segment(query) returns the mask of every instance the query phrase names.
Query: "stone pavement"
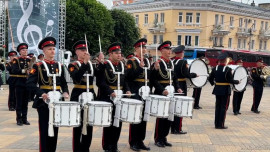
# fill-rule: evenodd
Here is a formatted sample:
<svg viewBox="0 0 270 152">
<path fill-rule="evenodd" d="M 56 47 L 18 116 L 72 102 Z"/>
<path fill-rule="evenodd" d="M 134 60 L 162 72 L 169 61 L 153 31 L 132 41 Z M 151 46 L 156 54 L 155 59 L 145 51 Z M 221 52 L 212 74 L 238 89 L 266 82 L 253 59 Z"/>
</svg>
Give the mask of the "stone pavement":
<svg viewBox="0 0 270 152">
<path fill-rule="evenodd" d="M 159 148 L 154 145 L 154 140 L 153 140 L 155 124 L 155 118 L 152 117 L 147 126 L 147 133 L 145 143 L 150 146 L 152 151 L 161 152 L 172 152 L 220 152 L 227 151 L 232 152 L 237 151 L 241 152 L 258 151 L 270 152 L 270 88 L 264 88 L 264 94 L 259 109 L 262 113 L 258 114 L 252 113 L 250 110 L 252 104 L 253 92 L 252 87 L 248 86 L 244 96 L 241 111 L 243 115 L 234 116 L 232 110 L 232 101 L 227 112 L 226 124 L 229 128 L 226 130 L 218 130 L 214 128 L 215 97 L 211 94 L 213 87 L 208 84 L 208 85 L 203 88 L 200 104 L 204 109 L 198 110 L 194 110 L 193 119 L 188 118 L 184 118 L 183 125 L 183 130 L 189 133 L 185 135 L 169 135 L 168 139 L 173 145 L 173 147 Z M 36 109 L 31 108 L 32 102 L 29 103 L 29 112 L 28 119 L 32 125 L 28 126 L 17 126 L 15 122 L 15 112 L 9 111 L 7 107 L 8 89 L 7 91 L 8 86 L 3 86 L 4 90 L 0 91 L 0 152 L 37 152 L 39 145 L 38 119 Z M 59 130 L 57 151 L 62 152 L 68 152 L 72 151 L 72 128 L 60 128 Z M 119 150 L 123 152 L 131 151 L 128 144 L 129 125 L 124 122 L 119 143 Z M 101 142 L 102 132 L 102 128 L 98 127 L 94 127 L 92 145 L 90 150 L 94 152 L 98 152 L 102 151 Z M 190 97 L 192 93 L 193 89 L 190 89 L 188 93 Z"/>
</svg>

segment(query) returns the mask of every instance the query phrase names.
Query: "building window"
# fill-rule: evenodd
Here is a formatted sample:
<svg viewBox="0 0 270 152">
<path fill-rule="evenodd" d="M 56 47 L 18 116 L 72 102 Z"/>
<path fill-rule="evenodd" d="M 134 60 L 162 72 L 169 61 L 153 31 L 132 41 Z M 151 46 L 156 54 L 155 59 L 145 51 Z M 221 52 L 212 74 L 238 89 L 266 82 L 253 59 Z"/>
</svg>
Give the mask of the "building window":
<svg viewBox="0 0 270 152">
<path fill-rule="evenodd" d="M 217 26 L 218 25 L 219 15 L 217 13 L 215 16 L 215 25 Z"/>
<path fill-rule="evenodd" d="M 191 36 L 187 36 L 189 35 L 185 36 L 185 45 L 187 46 L 191 46 Z"/>
<path fill-rule="evenodd" d="M 163 35 L 159 35 L 159 44 L 163 43 Z"/>
<path fill-rule="evenodd" d="M 267 50 L 267 41 L 264 41 L 264 50 Z"/>
<path fill-rule="evenodd" d="M 160 22 L 163 23 L 164 23 L 164 19 L 165 15 L 164 13 L 161 13 L 161 18 Z"/>
<path fill-rule="evenodd" d="M 259 50 L 262 50 L 262 40 L 260 40 L 259 45 Z"/>
<path fill-rule="evenodd" d="M 195 36 L 195 46 L 199 46 L 199 36 Z"/>
<path fill-rule="evenodd" d="M 251 48 L 253 51 L 254 48 L 255 40 L 252 40 L 251 43 Z"/>
<path fill-rule="evenodd" d="M 232 38 L 229 38 L 228 43 L 228 48 L 232 48 Z"/>
<path fill-rule="evenodd" d="M 245 49 L 246 47 L 246 39 L 244 39 L 243 42 L 243 46 L 241 47 Z"/>
<path fill-rule="evenodd" d="M 144 24 L 148 24 L 148 14 L 145 14 L 144 17 Z"/>
<path fill-rule="evenodd" d="M 241 48 L 241 39 L 238 39 L 238 43 L 237 48 Z"/>
<path fill-rule="evenodd" d="M 186 21 L 187 25 L 188 23 L 192 23 L 192 17 L 193 13 L 186 13 Z"/>
<path fill-rule="evenodd" d="M 230 18 L 230 26 L 233 27 L 235 26 L 233 25 L 234 23 L 234 17 L 232 15 Z"/>
<path fill-rule="evenodd" d="M 177 22 L 182 23 L 183 21 L 183 13 L 181 12 L 179 12 L 179 21 Z"/>
<path fill-rule="evenodd" d="M 220 43 L 220 45 L 218 46 L 223 47 L 223 37 L 220 37 L 219 45 Z"/>
<path fill-rule="evenodd" d="M 218 37 L 214 37 L 213 42 L 213 46 L 217 46 L 218 41 Z"/>
<path fill-rule="evenodd" d="M 157 44 L 157 35 L 153 35 L 153 43 L 156 44 Z"/>
<path fill-rule="evenodd" d="M 269 30 L 268 29 L 268 22 L 265 22 L 265 31 Z"/>
<path fill-rule="evenodd" d="M 220 24 L 223 25 L 224 23 L 224 15 L 221 15 L 221 17 Z"/>
<path fill-rule="evenodd" d="M 154 22 L 154 24 L 157 24 L 158 22 L 158 13 L 155 13 Z"/>
<path fill-rule="evenodd" d="M 254 31 L 256 28 L 256 20 L 254 20 L 253 23 L 253 24 L 252 26 Z"/>
<path fill-rule="evenodd" d="M 200 23 L 200 13 L 196 13 L 196 23 Z"/>
<path fill-rule="evenodd" d="M 264 21 L 261 21 L 261 25 L 260 29 L 263 30 L 264 26 Z"/>
<path fill-rule="evenodd" d="M 138 24 L 139 24 L 139 15 L 136 15 L 135 18 L 135 23 Z"/>
<path fill-rule="evenodd" d="M 181 45 L 181 35 L 178 35 L 177 44 L 177 45 Z"/>
<path fill-rule="evenodd" d="M 144 35 L 144 38 L 147 39 L 147 35 Z"/>
<path fill-rule="evenodd" d="M 243 23 L 243 19 L 241 18 L 239 18 L 239 27 L 242 27 Z"/>
</svg>

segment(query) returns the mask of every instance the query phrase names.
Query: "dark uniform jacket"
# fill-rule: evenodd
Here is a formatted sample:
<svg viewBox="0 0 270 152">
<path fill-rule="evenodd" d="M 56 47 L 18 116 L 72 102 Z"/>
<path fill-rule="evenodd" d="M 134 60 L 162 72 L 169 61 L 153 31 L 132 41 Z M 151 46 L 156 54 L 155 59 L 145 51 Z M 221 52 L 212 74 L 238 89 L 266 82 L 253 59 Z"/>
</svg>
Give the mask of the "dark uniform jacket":
<svg viewBox="0 0 270 152">
<path fill-rule="evenodd" d="M 6 65 L 6 69 L 9 73 L 9 77 L 7 81 L 9 85 L 14 85 L 15 79 L 16 78 L 11 75 L 13 75 L 12 70 L 12 62 L 7 62 Z"/>
<path fill-rule="evenodd" d="M 37 62 L 39 63 L 34 64 L 32 69 L 31 70 L 29 77 L 27 81 L 27 88 L 31 91 L 33 91 L 36 95 L 36 97 L 34 101 L 33 108 L 37 108 L 45 106 L 49 106 L 42 100 L 44 99 L 39 99 L 43 93 L 48 93 L 48 92 L 53 90 L 53 79 L 52 77 L 48 77 L 47 74 L 46 70 L 42 62 Z M 61 64 L 62 68 L 62 72 L 60 77 L 56 77 L 56 83 L 57 89 L 59 92 L 61 87 L 61 92 L 67 92 L 68 94 L 68 88 L 66 80 L 64 76 L 64 68 Z M 53 61 L 49 62 L 46 62 L 49 70 L 51 74 L 58 73 L 59 71 L 58 63 Z M 47 89 L 41 89 L 42 85 L 43 86 L 47 87 Z M 38 84 L 39 86 L 36 85 Z"/>
<path fill-rule="evenodd" d="M 134 98 L 139 99 L 140 99 L 140 97 L 138 93 L 138 90 L 143 86 L 145 86 L 145 71 L 144 69 L 140 67 L 139 63 L 135 58 L 131 58 L 131 59 L 127 61 L 127 69 L 126 76 L 131 93 L 135 93 L 136 94 Z M 148 71 L 147 69 L 147 77 L 148 81 L 147 85 L 149 85 L 150 72 L 150 68 Z M 144 61 L 145 67 L 149 66 L 145 58 Z"/>
<path fill-rule="evenodd" d="M 14 74 L 16 78 L 14 84 L 15 82 L 15 86 L 25 87 L 25 86 L 27 79 L 27 72 L 28 66 L 30 62 L 30 58 L 26 57 L 18 57 L 20 58 L 15 58 L 12 63 L 13 63 L 12 66 L 12 70 L 11 70 L 13 74 Z M 24 69 L 25 73 L 22 73 Z"/>
<path fill-rule="evenodd" d="M 68 70 L 73 80 L 74 87 L 71 94 L 71 100 L 74 101 L 78 101 L 78 97 L 84 92 L 86 92 L 86 89 L 80 88 L 81 87 L 86 87 L 87 81 L 86 76 L 83 75 L 87 72 L 90 74 L 91 73 L 90 66 L 89 64 L 86 64 L 83 62 L 78 61 L 81 63 L 81 67 L 77 62 L 70 63 L 68 67 Z M 95 94 L 94 90 L 93 85 L 94 76 L 90 76 L 89 79 L 89 91 L 93 93 L 93 94 L 95 98 Z M 94 75 L 97 74 L 97 71 L 93 64 Z M 77 85 L 78 87 L 76 87 Z"/>
<path fill-rule="evenodd" d="M 174 61 L 173 61 L 175 65 L 174 72 L 175 70 L 175 75 L 178 81 L 178 83 L 181 89 L 185 88 L 184 89 L 186 90 L 186 82 L 182 80 L 186 78 L 195 78 L 196 76 L 196 74 L 194 73 L 190 73 L 188 69 L 188 65 L 186 60 L 174 58 Z"/>
<path fill-rule="evenodd" d="M 151 78 L 150 80 L 153 85 L 155 88 L 154 94 L 162 95 L 163 91 L 165 90 L 166 86 L 169 86 L 169 74 L 166 70 L 165 66 L 161 60 L 160 60 L 156 62 L 159 62 L 160 67 L 157 71 L 154 67 L 155 63 L 152 65 L 151 70 Z M 175 90 L 177 90 L 179 89 L 179 85 L 177 81 L 177 77 L 175 75 L 174 71 L 172 71 L 172 84 L 175 88 Z M 169 69 L 172 68 L 172 64 L 174 64 L 170 61 L 165 61 L 165 63 Z"/>
<path fill-rule="evenodd" d="M 256 67 L 258 68 L 253 68 L 251 72 L 251 76 L 253 80 L 253 81 L 252 85 L 256 87 L 257 86 L 263 86 L 264 84 L 264 82 L 265 80 L 259 76 L 263 75 L 262 70 L 260 67 Z"/>
<path fill-rule="evenodd" d="M 211 85 L 214 85 L 216 82 L 216 84 L 213 90 L 212 94 L 219 95 L 231 95 L 231 89 L 230 85 L 216 85 L 219 83 L 226 83 L 237 84 L 240 82 L 237 80 L 233 80 L 232 71 L 232 69 L 228 67 L 224 67 L 224 66 L 225 65 L 218 65 L 217 71 L 215 66 L 214 68 L 213 68 L 211 73 L 209 77 L 209 81 Z M 225 68 L 224 72 L 223 70 Z"/>
<path fill-rule="evenodd" d="M 111 99 L 110 101 L 110 95 L 115 91 L 113 90 L 117 90 L 117 75 L 112 73 L 114 72 L 113 71 L 109 63 L 107 61 L 103 63 L 105 64 L 100 64 L 99 69 L 100 71 L 97 77 L 97 85 L 99 88 L 98 99 L 104 101 L 108 101 L 112 103 Z M 130 91 L 130 89 L 128 86 L 125 75 L 120 74 L 120 89 L 123 90 L 123 93 L 126 93 L 126 91 Z M 122 70 L 120 62 L 118 63 L 120 64 L 113 64 L 114 67 L 116 72 L 121 72 Z M 126 70 L 125 71 L 126 73 Z"/>
</svg>

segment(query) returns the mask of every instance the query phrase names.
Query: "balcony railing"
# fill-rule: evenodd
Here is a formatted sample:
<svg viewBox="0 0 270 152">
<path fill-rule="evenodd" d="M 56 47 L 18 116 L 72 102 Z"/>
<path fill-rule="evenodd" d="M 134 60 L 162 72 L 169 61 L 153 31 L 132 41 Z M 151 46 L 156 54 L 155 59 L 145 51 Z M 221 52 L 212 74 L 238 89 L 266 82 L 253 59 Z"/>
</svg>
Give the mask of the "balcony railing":
<svg viewBox="0 0 270 152">
<path fill-rule="evenodd" d="M 261 29 L 259 32 L 259 39 L 267 40 L 270 39 L 270 30 Z"/>
<path fill-rule="evenodd" d="M 221 25 L 214 25 L 214 29 L 212 31 L 213 35 L 220 36 L 228 35 L 230 32 L 230 27 L 229 26 L 220 24 Z"/>
<path fill-rule="evenodd" d="M 148 29 L 150 32 L 157 33 L 165 33 L 166 29 L 165 27 L 165 23 L 151 23 L 153 24 L 148 24 Z"/>
<path fill-rule="evenodd" d="M 238 27 L 237 32 L 238 33 L 236 33 L 238 37 L 246 38 L 252 35 L 252 34 L 249 28 L 242 27 Z"/>
</svg>

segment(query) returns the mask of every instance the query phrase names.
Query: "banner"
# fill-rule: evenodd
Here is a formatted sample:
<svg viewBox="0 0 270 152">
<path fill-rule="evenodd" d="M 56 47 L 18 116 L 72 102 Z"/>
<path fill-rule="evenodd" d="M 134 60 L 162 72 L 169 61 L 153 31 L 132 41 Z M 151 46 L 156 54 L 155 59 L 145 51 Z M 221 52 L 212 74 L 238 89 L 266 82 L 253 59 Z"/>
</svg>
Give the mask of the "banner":
<svg viewBox="0 0 270 152">
<path fill-rule="evenodd" d="M 15 49 L 16 52 L 16 47 L 22 42 L 29 44 L 28 53 L 33 53 L 37 56 L 43 53 L 42 50 L 38 50 L 38 43 L 45 37 L 50 36 L 54 37 L 57 41 L 56 51 L 55 54 L 58 55 L 59 29 L 58 21 L 59 19 L 59 0 L 8 0 L 9 22 L 8 33 L 9 51 Z"/>
</svg>

